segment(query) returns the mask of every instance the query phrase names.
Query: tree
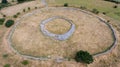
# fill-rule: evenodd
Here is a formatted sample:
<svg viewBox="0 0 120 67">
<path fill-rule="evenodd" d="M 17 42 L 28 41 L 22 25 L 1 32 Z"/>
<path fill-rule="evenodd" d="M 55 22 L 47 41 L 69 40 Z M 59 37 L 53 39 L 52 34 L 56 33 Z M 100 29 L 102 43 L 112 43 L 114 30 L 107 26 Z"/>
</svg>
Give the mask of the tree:
<svg viewBox="0 0 120 67">
<path fill-rule="evenodd" d="M 64 3 L 64 7 L 68 7 L 68 3 Z"/>
<path fill-rule="evenodd" d="M 22 3 L 23 2 L 27 0 L 17 0 L 18 3 Z"/>
<path fill-rule="evenodd" d="M 14 24 L 14 20 L 7 20 L 7 23 L 6 21 L 5 26 L 9 28 L 10 27 Z"/>
<path fill-rule="evenodd" d="M 90 55 L 87 51 L 83 51 L 81 50 L 77 52 L 75 56 L 75 60 L 78 62 L 83 62 L 89 64 L 93 62 L 93 58 L 92 55 Z"/>
<path fill-rule="evenodd" d="M 2 0 L 1 4 L 2 3 L 4 3 L 5 4 L 9 2 L 6 0 Z"/>
</svg>

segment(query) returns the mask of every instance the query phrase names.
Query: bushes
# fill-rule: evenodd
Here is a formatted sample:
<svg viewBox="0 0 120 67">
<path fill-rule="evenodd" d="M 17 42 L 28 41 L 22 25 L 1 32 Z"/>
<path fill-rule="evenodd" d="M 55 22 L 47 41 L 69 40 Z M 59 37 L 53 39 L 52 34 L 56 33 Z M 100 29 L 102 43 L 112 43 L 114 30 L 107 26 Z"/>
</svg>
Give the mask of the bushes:
<svg viewBox="0 0 120 67">
<path fill-rule="evenodd" d="M 106 12 L 103 12 L 104 15 L 106 15 Z"/>
<path fill-rule="evenodd" d="M 30 10 L 30 7 L 28 7 L 28 10 Z"/>
<path fill-rule="evenodd" d="M 75 60 L 78 62 L 83 62 L 89 64 L 93 62 L 93 58 L 92 55 L 91 55 L 86 51 L 81 51 L 83 50 L 79 51 L 78 51 L 75 56 Z"/>
<path fill-rule="evenodd" d="M 23 12 L 26 12 L 25 8 L 24 10 L 23 8 Z"/>
<path fill-rule="evenodd" d="M 68 7 L 68 3 L 64 3 L 64 7 Z"/>
<path fill-rule="evenodd" d="M 37 7 L 34 8 L 37 9 Z"/>
<path fill-rule="evenodd" d="M 96 14 L 100 13 L 99 12 L 97 9 L 93 9 L 92 12 Z"/>
<path fill-rule="evenodd" d="M 85 6 L 81 6 L 80 9 L 84 9 L 83 10 L 87 8 Z"/>
<path fill-rule="evenodd" d="M 8 54 L 4 54 L 3 57 L 3 58 L 7 58 L 8 56 Z"/>
<path fill-rule="evenodd" d="M 12 5 L 9 3 L 0 3 L 0 9 L 10 6 Z"/>
<path fill-rule="evenodd" d="M 16 18 L 19 16 L 15 15 L 12 17 Z"/>
<path fill-rule="evenodd" d="M 17 0 L 18 3 L 22 3 L 23 2 L 27 0 Z"/>
<path fill-rule="evenodd" d="M 5 64 L 4 67 L 10 67 L 10 64 Z"/>
<path fill-rule="evenodd" d="M 5 18 L 0 18 L 0 25 L 4 25 L 3 24 L 5 20 Z"/>
<path fill-rule="evenodd" d="M 2 3 L 5 4 L 9 2 L 6 0 L 2 0 L 1 4 Z"/>
<path fill-rule="evenodd" d="M 113 7 L 113 8 L 117 8 L 119 6 L 116 5 L 114 6 Z"/>
<path fill-rule="evenodd" d="M 27 1 L 33 1 L 31 0 L 17 0 L 18 3 L 21 3 Z"/>
<path fill-rule="evenodd" d="M 15 15 L 20 15 L 20 12 L 19 12 Z"/>
<path fill-rule="evenodd" d="M 23 60 L 21 63 L 24 65 L 26 65 L 30 63 L 26 60 Z"/>
<path fill-rule="evenodd" d="M 5 24 L 6 27 L 11 27 L 14 23 L 14 21 L 12 20 L 7 20 L 7 22 Z"/>
<path fill-rule="evenodd" d="M 103 1 L 108 1 L 113 2 L 118 4 L 119 2 L 120 4 L 120 0 L 105 0 Z"/>
<path fill-rule="evenodd" d="M 3 15 L 3 17 L 6 17 L 6 15 Z"/>
</svg>

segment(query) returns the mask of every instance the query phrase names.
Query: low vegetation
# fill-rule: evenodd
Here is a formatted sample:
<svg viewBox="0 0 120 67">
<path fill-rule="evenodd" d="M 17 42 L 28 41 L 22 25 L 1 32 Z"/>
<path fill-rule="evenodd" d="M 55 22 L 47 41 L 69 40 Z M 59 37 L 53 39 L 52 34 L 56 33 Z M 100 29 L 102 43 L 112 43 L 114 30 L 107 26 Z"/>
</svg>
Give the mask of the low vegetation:
<svg viewBox="0 0 120 67">
<path fill-rule="evenodd" d="M 97 9 L 93 9 L 92 12 L 96 14 L 100 13 L 99 12 Z"/>
<path fill-rule="evenodd" d="M 24 65 L 28 65 L 29 64 L 28 60 L 23 60 L 21 63 Z"/>
<path fill-rule="evenodd" d="M 5 18 L 0 18 L 0 25 L 4 25 L 3 24 L 5 20 Z"/>
<path fill-rule="evenodd" d="M 9 3 L 0 3 L 0 11 L 3 7 L 4 8 L 12 5 Z"/>
<path fill-rule="evenodd" d="M 11 67 L 11 65 L 10 64 L 6 64 L 2 67 Z"/>
<path fill-rule="evenodd" d="M 7 58 L 8 56 L 8 54 L 3 54 L 3 58 Z"/>
<path fill-rule="evenodd" d="M 115 2 L 116 3 L 120 3 L 120 0 L 104 0 L 106 1 Z"/>
<path fill-rule="evenodd" d="M 68 7 L 68 3 L 64 3 L 64 7 Z"/>
<path fill-rule="evenodd" d="M 13 18 L 17 18 L 19 16 L 15 15 L 14 14 Z"/>
<path fill-rule="evenodd" d="M 26 12 L 25 8 L 24 10 L 23 8 L 23 12 Z"/>
<path fill-rule="evenodd" d="M 3 0 L 0 2 L 5 4 L 9 2 L 6 0 Z"/>
<path fill-rule="evenodd" d="M 33 1 L 31 0 L 17 0 L 18 3 L 22 3 L 28 1 Z"/>
<path fill-rule="evenodd" d="M 84 9 L 83 10 L 87 8 L 85 6 L 81 6 L 80 9 Z"/>
</svg>

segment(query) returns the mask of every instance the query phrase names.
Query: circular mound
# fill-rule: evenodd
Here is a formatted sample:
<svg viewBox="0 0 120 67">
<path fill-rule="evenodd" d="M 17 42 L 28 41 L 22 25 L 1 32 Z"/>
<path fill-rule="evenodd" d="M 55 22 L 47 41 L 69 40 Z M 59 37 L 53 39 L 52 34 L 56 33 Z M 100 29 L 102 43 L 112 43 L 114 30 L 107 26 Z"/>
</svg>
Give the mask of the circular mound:
<svg viewBox="0 0 120 67">
<path fill-rule="evenodd" d="M 90 52 L 92 54 L 94 54 L 103 51 L 107 48 L 113 43 L 113 39 L 111 29 L 109 29 L 109 27 L 99 19 L 96 17 L 90 14 L 84 12 L 78 9 L 77 10 L 72 8 L 65 8 L 61 7 L 57 8 L 53 7 L 48 7 L 50 8 L 44 8 L 37 11 L 39 12 L 34 12 L 33 14 L 27 15 L 24 16 L 22 20 L 21 18 L 18 24 L 15 28 L 15 30 L 13 30 L 13 34 L 11 36 L 10 41 L 12 42 L 12 46 L 19 52 L 24 55 L 28 55 L 40 57 L 47 57 L 51 58 L 62 57 L 68 57 L 73 58 L 75 53 L 80 50 L 82 50 Z M 44 35 L 42 31 L 40 31 L 40 21 L 44 21 L 42 20 L 56 16 L 61 16 L 69 19 L 73 21 L 72 23 L 76 25 L 75 30 L 73 34 L 66 40 L 60 41 L 61 40 L 52 39 L 51 37 Z M 52 27 L 51 27 L 52 29 L 54 28 Z"/>
<path fill-rule="evenodd" d="M 52 17 L 45 20 L 41 22 L 40 27 L 41 30 L 44 35 L 51 37 L 58 40 L 65 40 L 69 38 L 73 33 L 75 29 L 75 25 L 73 24 L 71 20 L 68 19 L 63 17 L 55 16 L 56 17 Z M 71 26 L 71 27 L 68 32 L 67 32 L 63 34 L 57 34 L 49 32 L 45 27 L 46 22 L 47 23 L 49 23 L 49 21 L 51 21 L 55 19 L 62 19 L 68 22 Z M 53 27 L 55 27 L 54 25 Z M 57 31 L 59 31 L 58 29 Z M 61 27 L 60 26 L 60 28 L 61 28 Z"/>
</svg>

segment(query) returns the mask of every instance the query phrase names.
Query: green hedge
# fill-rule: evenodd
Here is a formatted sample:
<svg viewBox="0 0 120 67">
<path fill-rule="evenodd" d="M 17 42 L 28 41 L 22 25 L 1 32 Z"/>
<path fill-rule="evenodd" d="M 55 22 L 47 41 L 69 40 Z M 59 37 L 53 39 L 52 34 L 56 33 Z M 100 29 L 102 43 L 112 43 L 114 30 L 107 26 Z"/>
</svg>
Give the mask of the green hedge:
<svg viewBox="0 0 120 67">
<path fill-rule="evenodd" d="M 7 22 L 5 24 L 6 27 L 10 27 L 14 24 L 14 20 L 7 20 Z"/>
<path fill-rule="evenodd" d="M 4 25 L 3 24 L 5 20 L 5 18 L 0 18 L 0 25 Z"/>
</svg>

